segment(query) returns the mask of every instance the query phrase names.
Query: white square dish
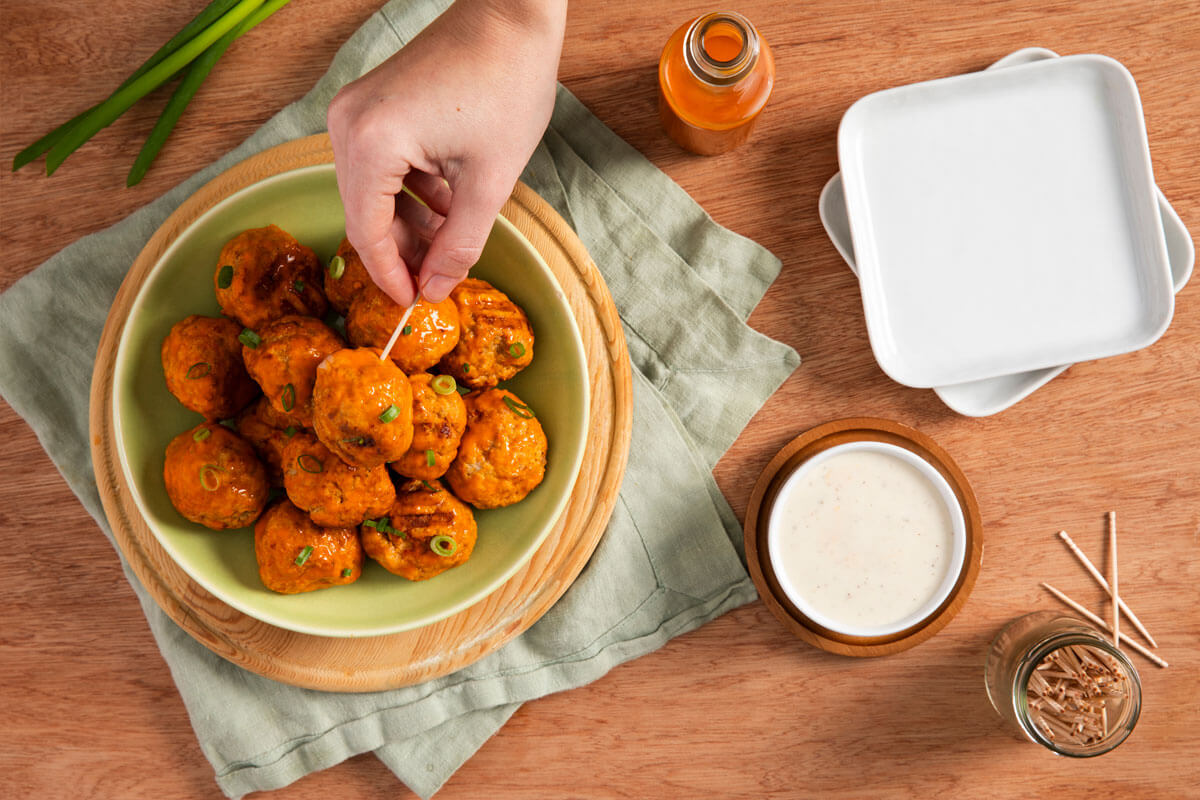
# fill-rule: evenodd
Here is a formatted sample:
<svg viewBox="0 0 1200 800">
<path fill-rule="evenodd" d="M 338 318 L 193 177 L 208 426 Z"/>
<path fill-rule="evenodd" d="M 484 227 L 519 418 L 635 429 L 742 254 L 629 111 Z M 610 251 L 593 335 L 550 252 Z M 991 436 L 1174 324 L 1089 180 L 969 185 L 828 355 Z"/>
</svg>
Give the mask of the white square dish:
<svg viewBox="0 0 1200 800">
<path fill-rule="evenodd" d="M 1140 102 L 1131 74 L 1119 63 L 1101 55 L 1055 58 L 884 90 L 860 99 L 844 114 L 839 133 L 839 159 L 871 346 L 882 369 L 898 383 L 924 388 L 962 383 L 1113 355 L 1148 346 L 1164 332 L 1173 314 L 1173 290 Z"/>
</svg>

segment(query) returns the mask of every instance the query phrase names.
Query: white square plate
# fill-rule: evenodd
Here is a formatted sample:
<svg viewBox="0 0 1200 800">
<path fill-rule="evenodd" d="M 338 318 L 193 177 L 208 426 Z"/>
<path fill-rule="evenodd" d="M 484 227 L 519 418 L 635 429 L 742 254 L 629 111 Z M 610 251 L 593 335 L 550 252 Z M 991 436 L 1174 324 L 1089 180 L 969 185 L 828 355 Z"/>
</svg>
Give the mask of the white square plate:
<svg viewBox="0 0 1200 800">
<path fill-rule="evenodd" d="M 1131 74 L 1120 63 L 1103 56 L 1082 54 L 888 89 L 862 98 L 845 113 L 839 132 L 839 157 L 869 336 L 878 364 L 896 382 L 922 388 L 961 383 L 1123 353 L 1149 345 L 1165 331 L 1173 312 L 1173 290 L 1140 102 Z"/>
</svg>

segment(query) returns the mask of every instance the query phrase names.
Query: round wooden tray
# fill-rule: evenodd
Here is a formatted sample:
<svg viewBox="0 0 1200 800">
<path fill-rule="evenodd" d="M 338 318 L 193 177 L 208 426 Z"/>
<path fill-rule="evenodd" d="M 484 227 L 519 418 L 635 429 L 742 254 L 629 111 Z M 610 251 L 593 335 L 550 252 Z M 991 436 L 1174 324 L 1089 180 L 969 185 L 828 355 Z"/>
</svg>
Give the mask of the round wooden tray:
<svg viewBox="0 0 1200 800">
<path fill-rule="evenodd" d="M 549 536 L 524 567 L 484 600 L 440 622 L 406 632 L 368 638 L 329 638 L 296 633 L 263 623 L 234 610 L 199 586 L 167 555 L 139 513 L 120 469 L 113 426 L 113 368 L 117 346 L 134 297 L 160 255 L 195 219 L 225 197 L 268 176 L 334 160 L 327 135 L 322 134 L 283 144 L 243 161 L 201 188 L 167 219 L 144 248 L 118 291 L 100 341 L 90 397 L 92 458 L 101 498 L 117 543 L 137 576 L 160 607 L 191 636 L 215 653 L 253 672 L 290 684 L 322 690 L 352 692 L 389 689 L 424 681 L 462 668 L 505 644 L 539 619 L 570 586 L 594 551 L 614 507 L 627 459 L 632 417 L 631 378 L 628 354 L 619 318 L 605 283 L 581 242 L 561 217 L 528 187 L 520 183 L 501 212 L 541 254 L 564 291 L 582 335 L 590 380 L 590 419 L 583 463 L 567 507 Z"/>
<path fill-rule="evenodd" d="M 906 650 L 930 638 L 948 624 L 966 602 L 982 564 L 983 546 L 982 523 L 977 501 L 965 476 L 949 455 L 931 439 L 913 428 L 887 420 L 871 418 L 849 418 L 826 423 L 803 433 L 783 448 L 769 463 L 760 476 L 750 497 L 744 530 L 745 546 L 750 574 L 766 606 L 792 633 L 809 644 L 832 653 L 858 657 L 884 656 Z M 855 441 L 880 441 L 908 449 L 923 458 L 945 477 L 961 505 L 966 525 L 967 545 L 963 567 L 949 596 L 930 617 L 910 629 L 886 636 L 864 638 L 846 636 L 822 627 L 805 617 L 786 597 L 772 569 L 768 555 L 766 527 L 775 496 L 786 478 L 807 459 L 834 446 Z"/>
</svg>

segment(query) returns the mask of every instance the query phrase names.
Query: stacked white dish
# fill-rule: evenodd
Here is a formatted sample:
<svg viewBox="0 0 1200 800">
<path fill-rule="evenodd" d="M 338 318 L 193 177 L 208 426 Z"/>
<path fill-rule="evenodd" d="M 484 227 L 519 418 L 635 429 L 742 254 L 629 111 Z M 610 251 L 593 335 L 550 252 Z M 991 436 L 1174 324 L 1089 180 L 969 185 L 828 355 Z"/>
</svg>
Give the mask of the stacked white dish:
<svg viewBox="0 0 1200 800">
<path fill-rule="evenodd" d="M 1010 55 L 986 71 L 877 92 L 858 101 L 844 117 L 838 139 L 842 174 L 833 176 L 820 197 L 821 218 L 835 246 L 859 277 L 871 346 L 882 369 L 900 384 L 934 389 L 949 407 L 968 416 L 985 416 L 1011 406 L 1079 360 L 1102 358 L 1149 346 L 1166 330 L 1173 313 L 1173 295 L 1189 278 L 1195 254 L 1186 229 L 1154 184 L 1140 102 L 1132 77 L 1119 63 L 1102 56 L 1058 56 L 1049 50 L 1030 48 Z"/>
</svg>

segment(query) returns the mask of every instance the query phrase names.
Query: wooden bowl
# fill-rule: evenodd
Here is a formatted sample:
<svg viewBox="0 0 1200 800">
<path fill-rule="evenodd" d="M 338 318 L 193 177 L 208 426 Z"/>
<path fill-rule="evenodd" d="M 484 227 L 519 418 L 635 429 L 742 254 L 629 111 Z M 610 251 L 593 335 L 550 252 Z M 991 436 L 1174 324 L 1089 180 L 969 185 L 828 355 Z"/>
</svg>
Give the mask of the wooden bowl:
<svg viewBox="0 0 1200 800">
<path fill-rule="evenodd" d="M 947 453 L 928 437 L 913 428 L 888 420 L 869 418 L 850 418 L 826 423 L 803 433 L 783 448 L 768 464 L 758 479 L 750 497 L 744 529 L 746 552 L 750 574 L 766 607 L 797 637 L 818 648 L 837 654 L 860 657 L 882 656 L 906 650 L 926 640 L 945 627 L 966 601 L 981 567 L 983 550 L 982 522 L 976 499 L 965 476 Z M 801 464 L 821 452 L 842 444 L 862 441 L 878 441 L 907 449 L 926 461 L 946 479 L 961 507 L 966 527 L 966 554 L 956 582 L 945 600 L 927 617 L 907 629 L 883 636 L 867 637 L 850 636 L 821 626 L 809 619 L 788 599 L 772 567 L 768 552 L 767 527 L 773 503 L 786 478 Z"/>
<path fill-rule="evenodd" d="M 568 225 L 527 187 L 519 186 L 501 214 L 537 251 L 556 280 L 580 334 L 588 389 L 586 437 L 577 478 L 564 499 L 564 510 L 527 562 L 485 598 L 436 622 L 396 633 L 341 640 L 271 625 L 222 601 L 179 566 L 152 530 L 120 464 L 122 445 L 113 382 L 120 373 L 116 350 L 139 293 L 153 267 L 195 221 L 230 198 L 276 176 L 329 164 L 333 160 L 327 136 L 320 135 L 274 147 L 237 165 L 198 191 L 163 224 L 134 264 L 115 301 L 99 347 L 91 395 L 93 459 L 104 506 L 117 541 L 136 574 L 162 608 L 189 633 L 217 653 L 255 672 L 298 685 L 336 691 L 366 691 L 405 685 L 447 673 L 479 659 L 533 624 L 568 587 L 596 546 L 611 513 L 627 457 L 631 418 L 630 369 L 619 320 L 600 275 Z"/>
</svg>

